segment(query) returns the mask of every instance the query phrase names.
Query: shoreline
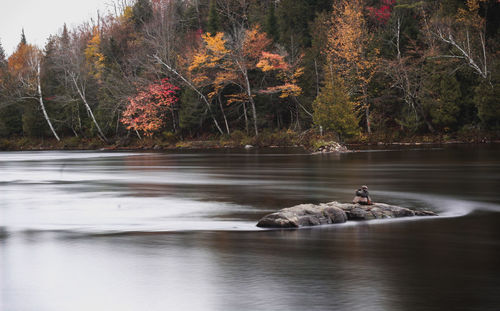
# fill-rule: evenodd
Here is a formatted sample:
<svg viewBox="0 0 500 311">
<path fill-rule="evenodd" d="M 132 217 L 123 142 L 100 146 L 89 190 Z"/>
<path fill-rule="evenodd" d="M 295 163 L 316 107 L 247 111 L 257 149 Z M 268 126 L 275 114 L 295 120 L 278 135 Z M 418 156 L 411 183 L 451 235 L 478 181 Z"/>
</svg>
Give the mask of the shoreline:
<svg viewBox="0 0 500 311">
<path fill-rule="evenodd" d="M 302 148 L 305 152 L 318 153 L 340 153 L 366 149 L 371 147 L 380 148 L 403 147 L 422 147 L 460 145 L 477 145 L 500 144 L 500 136 L 496 133 L 484 133 L 467 136 L 427 136 L 423 135 L 406 137 L 397 140 L 390 137 L 374 134 L 370 136 L 363 135 L 355 139 L 351 139 L 339 144 L 336 136 L 330 133 L 322 136 L 309 130 L 301 133 L 290 131 L 264 132 L 257 137 L 243 135 L 221 136 L 204 136 L 197 138 L 183 138 L 173 135 L 161 135 L 140 139 L 133 137 L 117 138 L 110 143 L 106 143 L 97 138 L 68 137 L 58 141 L 54 138 L 30 138 L 26 137 L 0 138 L 0 151 L 39 151 L 62 150 L 146 150 L 153 151 L 192 150 L 209 149 L 213 150 L 224 149 L 249 149 L 276 148 Z"/>
<path fill-rule="evenodd" d="M 90 143 L 86 146 L 79 145 L 73 146 L 50 143 L 46 144 L 26 145 L 4 148 L 0 145 L 0 151 L 148 151 L 203 150 L 221 150 L 242 149 L 246 150 L 299 148 L 307 152 L 314 154 L 321 154 L 316 150 L 304 145 L 252 145 L 230 144 L 221 145 L 216 141 L 211 140 L 201 141 L 197 140 L 191 141 L 187 140 L 181 142 L 181 145 L 177 144 L 170 145 L 146 144 L 118 145 L 119 144 L 110 145 Z M 325 152 L 328 153 L 346 153 L 369 149 L 371 147 L 376 147 L 382 149 L 393 147 L 424 147 L 461 145 L 463 146 L 486 145 L 491 145 L 500 144 L 500 140 L 479 141 L 466 141 L 450 140 L 452 141 L 432 142 L 424 142 L 420 141 L 410 142 L 380 142 L 376 143 L 368 142 L 356 142 L 342 144 L 349 150 L 346 152 Z"/>
</svg>

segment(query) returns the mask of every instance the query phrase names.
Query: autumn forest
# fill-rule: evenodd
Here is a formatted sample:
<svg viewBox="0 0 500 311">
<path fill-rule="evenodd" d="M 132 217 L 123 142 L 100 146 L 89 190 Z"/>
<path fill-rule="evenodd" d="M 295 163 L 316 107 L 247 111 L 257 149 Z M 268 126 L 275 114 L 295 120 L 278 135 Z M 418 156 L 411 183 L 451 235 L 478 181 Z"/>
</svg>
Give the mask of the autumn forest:
<svg viewBox="0 0 500 311">
<path fill-rule="evenodd" d="M 30 39 L 20 30 L 20 42 L 12 54 L 7 56 L 0 44 L 0 149 L 16 148 L 9 144 L 15 139 L 31 144 L 43 140 L 77 145 L 84 141 L 99 145 L 126 145 L 133 141 L 154 140 L 167 144 L 187 140 L 216 139 L 258 143 L 259 137 L 275 137 L 269 144 L 292 144 L 294 139 L 326 135 L 341 141 L 400 140 L 410 137 L 465 137 L 469 135 L 499 137 L 500 127 L 500 0 L 448 0 L 442 1 L 376 0 L 137 0 L 115 2 L 112 10 L 73 28 L 62 25 L 60 31 L 49 38 L 43 47 L 30 44 Z"/>
</svg>

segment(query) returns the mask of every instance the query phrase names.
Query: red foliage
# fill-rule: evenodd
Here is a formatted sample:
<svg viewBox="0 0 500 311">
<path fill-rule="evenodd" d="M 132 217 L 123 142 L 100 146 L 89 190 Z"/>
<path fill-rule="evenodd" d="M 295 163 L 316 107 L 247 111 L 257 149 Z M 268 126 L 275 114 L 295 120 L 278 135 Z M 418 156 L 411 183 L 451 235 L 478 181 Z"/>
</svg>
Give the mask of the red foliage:
<svg viewBox="0 0 500 311">
<path fill-rule="evenodd" d="M 142 90 L 138 92 L 136 96 L 128 99 L 129 102 L 126 109 L 123 113 L 120 121 L 125 125 L 127 129 L 134 129 L 142 132 L 146 135 L 149 136 L 161 128 L 167 116 L 166 112 L 178 101 L 176 94 L 179 88 L 173 85 L 165 78 L 160 81 L 160 83 L 153 83 L 149 85 Z"/>
<path fill-rule="evenodd" d="M 382 0 L 381 2 L 381 6 L 377 8 L 375 7 L 369 7 L 367 8 L 370 15 L 373 19 L 382 24 L 386 24 L 387 22 L 390 18 L 392 10 L 393 7 L 396 2 L 395 0 Z"/>
</svg>

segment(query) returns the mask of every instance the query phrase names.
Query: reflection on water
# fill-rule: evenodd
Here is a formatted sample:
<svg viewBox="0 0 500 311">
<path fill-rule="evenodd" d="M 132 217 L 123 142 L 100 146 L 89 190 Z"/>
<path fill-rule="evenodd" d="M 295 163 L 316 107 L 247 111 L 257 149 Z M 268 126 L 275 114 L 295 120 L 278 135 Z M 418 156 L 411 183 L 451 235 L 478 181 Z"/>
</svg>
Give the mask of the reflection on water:
<svg viewBox="0 0 500 311">
<path fill-rule="evenodd" d="M 500 185 L 500 148 L 492 146 L 477 148 L 455 148 L 420 150 L 369 151 L 338 156 L 309 156 L 296 150 L 184 153 L 34 152 L 29 153 L 9 152 L 0 153 L 0 291 L 0 310 L 274 310 L 440 310 L 447 309 L 498 310 L 500 283 L 500 212 L 497 189 Z M 367 183 L 375 200 L 416 208 L 434 209 L 445 216 L 432 219 L 356 223 L 301 230 L 268 231 L 255 228 L 256 219 L 271 211 L 300 203 L 351 200 L 353 189 Z"/>
</svg>

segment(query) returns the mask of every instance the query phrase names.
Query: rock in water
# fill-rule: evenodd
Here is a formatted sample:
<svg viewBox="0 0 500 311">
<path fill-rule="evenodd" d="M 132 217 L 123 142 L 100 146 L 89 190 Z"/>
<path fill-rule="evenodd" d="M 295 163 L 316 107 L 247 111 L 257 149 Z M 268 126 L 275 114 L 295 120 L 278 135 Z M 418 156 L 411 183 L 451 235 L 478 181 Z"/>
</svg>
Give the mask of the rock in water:
<svg viewBox="0 0 500 311">
<path fill-rule="evenodd" d="M 277 212 L 266 215 L 258 222 L 257 226 L 267 228 L 296 228 L 304 226 L 313 226 L 327 224 L 343 223 L 349 220 L 365 220 L 402 217 L 421 216 L 436 216 L 435 212 L 427 211 L 414 211 L 407 208 L 380 203 L 376 203 L 372 205 L 364 205 L 348 203 L 331 202 L 317 205 L 311 204 L 305 204 L 283 209 Z"/>
<path fill-rule="evenodd" d="M 297 228 L 301 226 L 312 226 L 324 224 L 342 223 L 347 221 L 346 213 L 340 208 L 330 203 L 317 205 L 311 204 L 305 204 L 283 209 L 277 212 L 267 215 L 260 220 L 257 225 L 258 227 L 277 228 Z"/>
</svg>

